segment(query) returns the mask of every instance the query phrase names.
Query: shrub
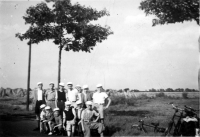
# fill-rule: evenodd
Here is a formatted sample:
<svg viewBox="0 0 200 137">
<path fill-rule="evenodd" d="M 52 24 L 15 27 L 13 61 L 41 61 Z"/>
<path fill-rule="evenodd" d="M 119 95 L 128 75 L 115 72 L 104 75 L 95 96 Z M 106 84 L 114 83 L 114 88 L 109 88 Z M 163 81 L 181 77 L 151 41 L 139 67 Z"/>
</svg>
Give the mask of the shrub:
<svg viewBox="0 0 200 137">
<path fill-rule="evenodd" d="M 182 96 L 184 99 L 188 99 L 188 93 L 187 92 L 184 92 L 183 91 Z"/>
<path fill-rule="evenodd" d="M 165 93 L 163 92 L 159 92 L 161 93 L 156 94 L 156 97 L 166 97 Z"/>
<path fill-rule="evenodd" d="M 125 96 L 111 96 L 111 101 L 112 99 L 111 104 L 112 105 L 117 105 L 122 104 L 131 105 L 135 105 L 136 99 L 136 98 L 132 97 L 128 98 L 125 98 Z"/>
</svg>

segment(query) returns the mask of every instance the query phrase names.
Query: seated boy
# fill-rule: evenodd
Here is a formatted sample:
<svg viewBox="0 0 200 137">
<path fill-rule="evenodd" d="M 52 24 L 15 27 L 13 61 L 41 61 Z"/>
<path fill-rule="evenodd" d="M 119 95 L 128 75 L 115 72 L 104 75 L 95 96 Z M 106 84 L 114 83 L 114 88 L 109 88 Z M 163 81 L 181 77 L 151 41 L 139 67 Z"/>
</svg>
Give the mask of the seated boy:
<svg viewBox="0 0 200 137">
<path fill-rule="evenodd" d="M 45 109 L 46 105 L 44 104 L 43 103 L 40 107 L 40 133 L 42 133 L 46 132 L 46 128 L 45 128 L 43 123 L 41 121 L 45 120 L 44 119 L 45 113 L 46 113 Z"/>
<path fill-rule="evenodd" d="M 66 129 L 68 137 L 69 136 L 74 135 L 75 128 L 75 124 L 76 116 L 75 111 L 73 107 L 71 107 L 71 103 L 72 102 L 69 101 L 65 102 L 65 108 L 63 112 L 63 127 L 65 130 Z M 66 124 L 66 128 L 65 128 L 65 124 Z"/>
<path fill-rule="evenodd" d="M 58 108 L 56 108 L 52 111 L 54 111 L 54 120 L 55 120 L 53 125 L 54 125 L 53 129 L 55 134 L 60 135 L 62 134 L 62 119 L 60 113 L 59 114 L 60 109 Z"/>
<path fill-rule="evenodd" d="M 53 113 L 50 107 L 48 106 L 46 106 L 45 109 L 46 113 L 44 114 L 42 120 L 41 118 L 42 126 L 46 126 L 47 128 L 45 129 L 49 128 L 50 131 L 48 135 L 52 135 L 53 133 L 52 134 L 53 129 L 53 125 L 54 117 Z"/>
<path fill-rule="evenodd" d="M 103 137 L 103 135 L 104 125 L 101 123 L 99 123 L 97 122 L 99 118 L 99 112 L 98 114 L 95 110 L 94 111 L 92 107 L 92 103 L 91 101 L 87 101 L 86 104 L 87 108 L 84 110 L 83 111 L 81 116 L 81 120 L 82 130 L 84 134 L 85 137 L 89 137 L 91 136 L 90 131 L 90 129 L 98 129 L 98 133 L 99 133 L 101 137 Z M 94 116 L 96 116 L 96 118 L 93 122 Z"/>
</svg>

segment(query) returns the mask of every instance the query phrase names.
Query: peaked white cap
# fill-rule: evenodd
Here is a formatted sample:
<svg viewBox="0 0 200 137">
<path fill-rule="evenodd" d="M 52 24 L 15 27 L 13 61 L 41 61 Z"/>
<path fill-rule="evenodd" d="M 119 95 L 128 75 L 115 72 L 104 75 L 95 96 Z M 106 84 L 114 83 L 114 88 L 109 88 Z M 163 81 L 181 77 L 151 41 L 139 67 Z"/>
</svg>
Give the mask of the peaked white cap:
<svg viewBox="0 0 200 137">
<path fill-rule="evenodd" d="M 97 84 L 96 88 L 97 87 L 98 88 L 102 87 L 102 84 Z"/>
</svg>

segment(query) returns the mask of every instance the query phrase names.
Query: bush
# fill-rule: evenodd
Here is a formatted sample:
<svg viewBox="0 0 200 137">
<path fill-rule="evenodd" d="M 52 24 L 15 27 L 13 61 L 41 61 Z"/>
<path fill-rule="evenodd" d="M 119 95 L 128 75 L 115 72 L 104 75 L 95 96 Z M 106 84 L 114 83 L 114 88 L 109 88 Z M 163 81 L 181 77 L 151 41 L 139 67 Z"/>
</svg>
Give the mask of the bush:
<svg viewBox="0 0 200 137">
<path fill-rule="evenodd" d="M 159 92 L 161 93 L 156 94 L 156 97 L 166 97 L 165 93 L 163 92 Z"/>
<path fill-rule="evenodd" d="M 187 92 L 184 92 L 183 91 L 182 96 L 184 99 L 188 99 L 188 93 Z"/>
<path fill-rule="evenodd" d="M 131 105 L 135 105 L 136 99 L 136 98 L 132 97 L 128 98 L 125 98 L 125 96 L 111 96 L 111 101 L 112 99 L 111 104 L 112 105 L 117 105 L 122 104 Z"/>
</svg>

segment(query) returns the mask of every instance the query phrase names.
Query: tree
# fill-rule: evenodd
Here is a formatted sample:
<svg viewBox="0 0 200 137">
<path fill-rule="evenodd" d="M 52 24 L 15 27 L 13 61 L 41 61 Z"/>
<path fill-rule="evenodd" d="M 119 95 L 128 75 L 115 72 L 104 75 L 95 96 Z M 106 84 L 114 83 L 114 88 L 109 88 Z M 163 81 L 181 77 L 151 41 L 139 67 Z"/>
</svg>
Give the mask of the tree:
<svg viewBox="0 0 200 137">
<path fill-rule="evenodd" d="M 186 21 L 190 21 L 195 20 L 199 26 L 199 1 L 197 0 L 143 0 L 140 4 L 139 8 L 145 12 L 147 16 L 148 15 L 154 15 L 158 18 L 152 20 L 153 26 L 160 24 L 161 25 L 171 23 L 182 22 Z"/>
<path fill-rule="evenodd" d="M 35 6 L 29 7 L 26 11 L 26 15 L 24 16 L 25 24 L 31 24 L 30 28 L 23 34 L 17 33 L 16 36 L 22 40 L 28 39 L 29 40 L 28 44 L 32 43 L 38 44 L 39 42 L 52 39 L 55 44 L 60 46 L 59 47 L 58 72 L 58 85 L 60 81 L 61 55 L 62 50 L 69 51 L 71 50 L 75 52 L 83 51 L 87 52 L 91 52 L 96 45 L 97 42 L 101 42 L 106 39 L 109 35 L 113 33 L 108 26 L 103 27 L 98 24 L 92 24 L 91 21 L 95 21 L 104 16 L 110 16 L 106 9 L 99 11 L 90 7 L 83 6 L 78 3 L 72 4 L 70 0 L 46 0 L 46 4 L 45 2 L 40 3 Z M 53 8 L 49 8 L 47 3 L 53 2 Z"/>
<path fill-rule="evenodd" d="M 199 25 L 199 13 L 200 9 L 199 4 L 199 0 L 143 0 L 140 4 L 139 8 L 145 12 L 147 16 L 148 15 L 154 15 L 158 18 L 153 19 L 152 22 L 152 26 L 168 24 L 169 23 L 178 23 L 186 21 L 192 21 L 192 20 L 196 21 L 197 25 Z M 199 67 L 198 76 L 198 80 L 199 92 L 200 90 L 200 69 Z M 199 52 L 200 50 L 200 36 L 198 41 L 199 45 Z"/>
</svg>

